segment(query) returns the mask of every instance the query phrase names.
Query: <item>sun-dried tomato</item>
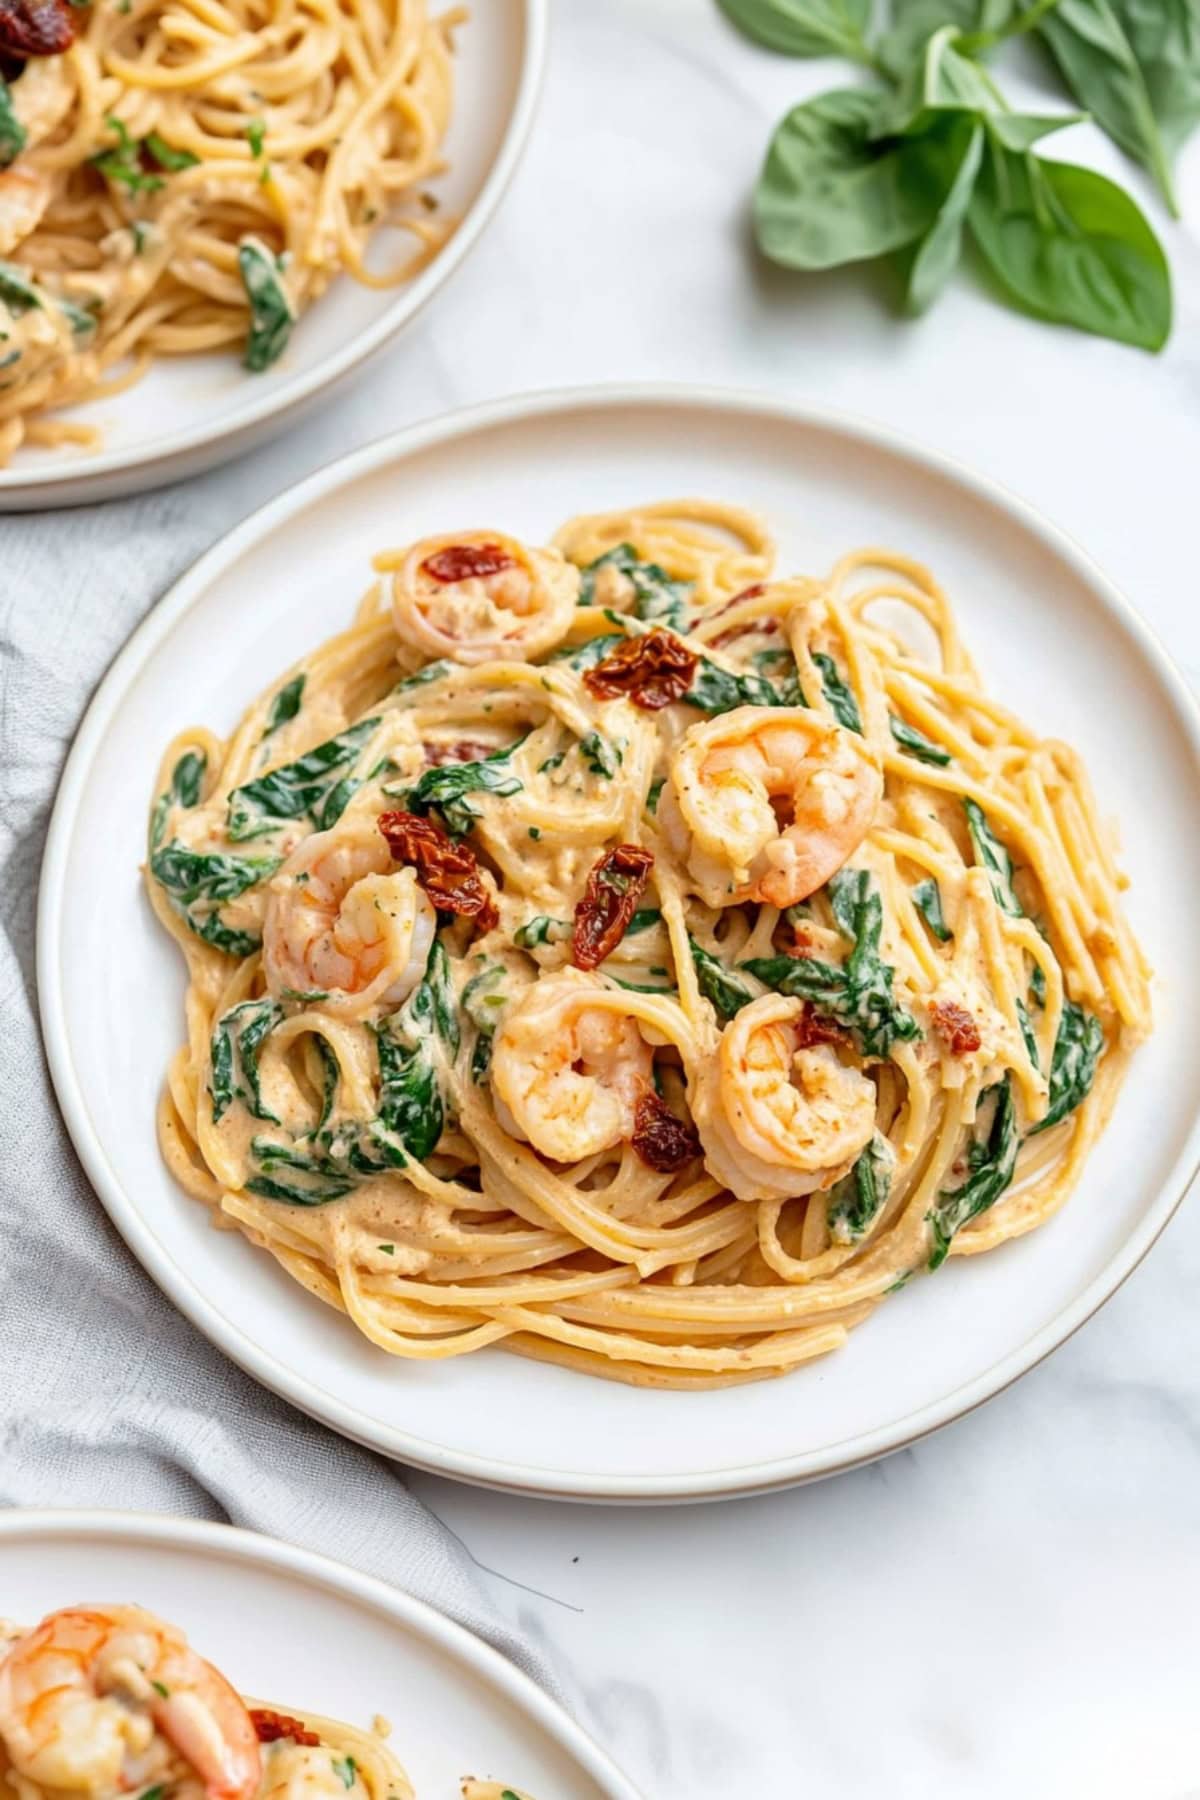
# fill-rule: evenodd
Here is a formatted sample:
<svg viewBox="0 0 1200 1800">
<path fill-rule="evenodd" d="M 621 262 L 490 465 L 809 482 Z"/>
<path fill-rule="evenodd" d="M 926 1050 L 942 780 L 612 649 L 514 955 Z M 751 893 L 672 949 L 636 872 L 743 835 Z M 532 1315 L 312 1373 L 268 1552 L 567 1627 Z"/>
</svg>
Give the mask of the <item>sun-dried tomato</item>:
<svg viewBox="0 0 1200 1800">
<path fill-rule="evenodd" d="M 317 1746 L 320 1742 L 319 1735 L 307 1729 L 299 1719 L 273 1709 L 261 1708 L 251 1708 L 250 1715 L 258 1740 L 264 1743 L 272 1743 L 285 1738 L 303 1746 Z"/>
<path fill-rule="evenodd" d="M 439 583 L 452 584 L 471 578 L 485 578 L 515 566 L 515 558 L 496 544 L 451 545 L 433 553 L 420 564 L 421 570 Z"/>
<path fill-rule="evenodd" d="M 848 1044 L 851 1040 L 849 1034 L 835 1022 L 817 1013 L 811 1005 L 806 1004 L 795 1025 L 797 1041 L 796 1048 L 802 1049 L 821 1044 Z"/>
<path fill-rule="evenodd" d="M 635 1124 L 631 1145 L 638 1157 L 651 1168 L 659 1172 L 668 1173 L 677 1170 L 696 1158 L 702 1149 L 694 1125 L 679 1119 L 652 1089 L 646 1089 L 637 1100 L 635 1111 Z"/>
<path fill-rule="evenodd" d="M 428 767 L 483 760 L 493 754 L 496 748 L 495 744 L 469 740 L 459 740 L 451 743 L 433 744 L 427 743 L 423 746 L 424 764 Z"/>
<path fill-rule="evenodd" d="M 483 880 L 475 854 L 467 845 L 455 843 L 435 821 L 404 811 L 390 811 L 378 815 L 377 823 L 395 861 L 415 867 L 419 882 L 435 909 L 473 918 L 481 932 L 487 932 L 495 926 L 498 916 L 495 903 Z"/>
<path fill-rule="evenodd" d="M 980 1048 L 982 1040 L 978 1025 L 970 1012 L 956 1003 L 937 1001 L 930 1006 L 931 1017 L 936 1029 L 945 1042 L 952 1055 L 961 1056 L 972 1053 Z"/>
<path fill-rule="evenodd" d="M 580 969 L 594 969 L 610 955 L 622 938 L 637 907 L 654 860 L 652 853 L 637 846 L 622 843 L 600 858 L 589 874 L 584 895 L 575 908 L 571 959 Z"/>
<path fill-rule="evenodd" d="M 70 48 L 74 40 L 75 31 L 71 8 L 66 0 L 0 0 L 0 55 L 22 59 L 60 54 Z"/>
<path fill-rule="evenodd" d="M 655 629 L 640 637 L 628 638 L 583 675 L 585 685 L 595 698 L 608 699 L 626 696 L 644 710 L 658 710 L 679 699 L 690 687 L 698 659 L 679 638 L 662 629 Z"/>
</svg>

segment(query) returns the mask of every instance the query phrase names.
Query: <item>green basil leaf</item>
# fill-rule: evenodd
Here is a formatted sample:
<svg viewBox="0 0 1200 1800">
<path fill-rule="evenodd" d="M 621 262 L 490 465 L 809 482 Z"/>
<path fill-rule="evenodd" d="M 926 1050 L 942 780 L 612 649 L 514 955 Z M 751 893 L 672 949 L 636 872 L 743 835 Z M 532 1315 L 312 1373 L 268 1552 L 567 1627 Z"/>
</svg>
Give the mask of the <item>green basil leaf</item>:
<svg viewBox="0 0 1200 1800">
<path fill-rule="evenodd" d="M 253 372 L 262 372 L 276 361 L 287 345 L 295 319 L 294 313 L 283 283 L 280 262 L 261 240 L 248 236 L 242 240 L 238 253 L 239 270 L 251 313 L 251 320 L 243 359 L 245 367 Z"/>
<path fill-rule="evenodd" d="M 872 89 L 836 90 L 794 107 L 774 132 L 755 196 L 755 226 L 760 250 L 774 262 L 799 270 L 818 270 L 881 256 L 922 238 L 935 219 L 941 198 L 929 189 L 923 171 L 903 147 L 882 148 L 869 141 L 879 99 Z"/>
<path fill-rule="evenodd" d="M 995 87 L 975 60 L 960 53 L 954 46 L 960 29 L 949 23 L 933 33 L 918 60 L 911 67 L 896 94 L 879 103 L 869 133 L 873 141 L 900 136 L 918 136 L 928 131 L 941 115 L 949 113 L 984 115 L 1002 107 Z"/>
<path fill-rule="evenodd" d="M 724 12 L 747 36 L 771 49 L 802 58 L 838 54 L 861 60 L 867 60 L 866 33 L 870 24 L 871 0 L 718 0 Z"/>
<path fill-rule="evenodd" d="M 988 264 L 1011 297 L 1038 316 L 1151 350 L 1160 349 L 1169 335 L 1172 311 L 1170 274 L 1164 253 L 1145 218 L 1129 195 L 1096 172 L 1068 164 L 1022 157 L 993 143 L 977 182 L 969 213 L 971 233 Z"/>
<path fill-rule="evenodd" d="M 1108 0 L 1060 0 L 1038 23 L 1038 32 L 1050 49 L 1072 94 L 1122 149 L 1151 172 L 1173 214 L 1179 214 L 1168 159 L 1145 75 L 1115 6 Z"/>
<path fill-rule="evenodd" d="M 1003 32 L 1013 17 L 1015 0 L 901 0 L 893 9 L 893 22 L 880 40 L 876 52 L 877 60 L 887 73 L 901 81 L 908 76 L 924 45 L 935 32 L 948 25 L 957 27 L 964 34 Z"/>
<path fill-rule="evenodd" d="M 915 315 L 925 312 L 942 291 L 960 258 L 963 231 L 971 198 L 982 160 L 985 137 L 983 125 L 976 123 L 968 132 L 951 181 L 934 224 L 919 244 L 908 268 L 906 287 L 907 309 Z M 895 736 L 897 721 L 893 717 L 892 726 Z"/>
<path fill-rule="evenodd" d="M 1200 0 L 1111 0 L 1112 10 L 1119 19 L 1142 74 L 1166 155 L 1173 158 L 1200 120 Z"/>
</svg>

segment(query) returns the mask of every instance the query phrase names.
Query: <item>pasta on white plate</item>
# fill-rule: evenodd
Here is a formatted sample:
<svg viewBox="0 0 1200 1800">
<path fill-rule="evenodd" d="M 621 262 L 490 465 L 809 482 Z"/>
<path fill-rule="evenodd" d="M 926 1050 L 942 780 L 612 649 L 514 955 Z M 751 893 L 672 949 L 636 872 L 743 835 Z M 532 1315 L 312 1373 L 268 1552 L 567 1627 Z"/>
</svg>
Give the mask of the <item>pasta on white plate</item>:
<svg viewBox="0 0 1200 1800">
<path fill-rule="evenodd" d="M 1121 910 L 1122 878 L 1078 754 L 1037 734 L 986 694 L 933 576 L 891 551 L 854 551 L 823 576 L 777 576 L 767 525 L 736 505 L 678 500 L 571 520 L 543 550 L 491 529 L 443 535 L 382 555 L 352 625 L 274 680 L 226 739 L 189 727 L 169 746 L 155 790 L 146 874 L 151 903 L 187 959 L 187 1042 L 172 1062 L 158 1117 L 161 1148 L 180 1184 L 390 1354 L 432 1361 L 494 1345 L 629 1382 L 690 1389 L 774 1376 L 835 1348 L 899 1286 L 1042 1225 L 1065 1202 L 1110 1113 L 1132 1049 L 1150 1029 L 1149 970 Z"/>
<path fill-rule="evenodd" d="M 0 1620 L 0 1791 L 22 1800 L 118 1800 L 135 1793 L 142 1800 L 414 1800 L 414 1788 L 386 1740 L 390 1727 L 378 1718 L 370 1731 L 316 1714 L 289 1712 L 240 1696 L 223 1674 L 194 1650 L 181 1630 L 141 1606 L 124 1604 L 62 1607 L 30 1629 Z M 503 1783 L 463 1778 L 461 1800 L 531 1800 Z"/>
<path fill-rule="evenodd" d="M 155 358 L 229 348 L 257 373 L 283 354 L 295 320 L 343 270 L 373 288 L 401 283 L 425 264 L 453 229 L 425 184 L 439 173 L 452 99 L 452 39 L 464 9 L 429 16 L 424 0 L 61 0 L 0 0 L 0 464 L 23 445 L 95 444 L 97 428 L 57 409 L 116 393 L 140 377 Z M 372 236 L 387 224 L 399 229 L 408 247 L 368 260 Z"/>
</svg>

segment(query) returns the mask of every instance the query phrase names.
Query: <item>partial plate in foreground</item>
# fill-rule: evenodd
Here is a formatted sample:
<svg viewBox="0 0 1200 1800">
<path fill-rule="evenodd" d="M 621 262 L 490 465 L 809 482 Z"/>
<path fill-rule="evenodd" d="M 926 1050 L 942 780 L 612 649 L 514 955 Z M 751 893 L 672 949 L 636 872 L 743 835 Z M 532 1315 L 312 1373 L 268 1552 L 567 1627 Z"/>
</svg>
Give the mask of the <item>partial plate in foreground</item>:
<svg viewBox="0 0 1200 1800">
<path fill-rule="evenodd" d="M 176 481 L 233 458 L 276 435 L 394 338 L 439 290 L 483 233 L 513 174 L 531 129 L 545 55 L 549 0 L 476 0 L 456 39 L 454 111 L 443 147 L 449 170 L 435 183 L 441 205 L 460 222 L 449 240 L 416 279 L 396 288 L 370 289 L 344 274 L 304 313 L 280 362 L 259 374 L 247 373 L 235 348 L 210 354 L 157 359 L 144 379 L 110 399 L 67 411 L 103 432 L 101 448 L 22 449 L 9 467 L 0 467 L 0 513 L 94 502 Z"/>
<path fill-rule="evenodd" d="M 677 1499 L 748 1493 L 828 1474 L 899 1448 L 986 1400 L 1056 1347 L 1113 1292 L 1151 1245 L 1180 1199 L 1200 1153 L 1190 1029 L 1200 1005 L 1189 897 L 1200 882 L 1200 734 L 1195 703 L 1146 627 L 1076 548 L 1014 497 L 882 431 L 739 395 L 637 389 L 512 400 L 416 428 L 338 463 L 264 509 L 205 557 L 148 618 L 102 684 L 68 761 L 47 848 L 39 925 L 39 983 L 49 1057 L 69 1130 L 104 1203 L 137 1255 L 179 1307 L 240 1365 L 316 1417 L 388 1454 L 453 1476 L 509 1489 L 587 1499 Z M 395 1363 L 316 1302 L 244 1240 L 211 1230 L 205 1211 L 173 1186 L 154 1141 L 154 1101 L 177 1034 L 183 973 L 139 886 L 146 802 L 162 748 L 185 721 L 229 729 L 255 691 L 350 617 L 378 547 L 483 522 L 538 543 L 569 515 L 680 493 L 717 496 L 763 511 L 780 533 L 780 570 L 822 570 L 851 545 L 884 541 L 931 564 L 952 597 L 991 694 L 1084 752 L 1105 815 L 1121 820 L 1131 920 L 1155 967 L 1173 977 L 1156 991 L 1157 1031 L 1136 1058 L 1103 1143 L 1064 1211 L 1034 1235 L 911 1284 L 833 1356 L 779 1381 L 704 1393 L 659 1393 L 607 1383 L 491 1351 L 447 1363 Z M 155 993 L 163 1005 L 131 1007 L 129 996 Z"/>
<path fill-rule="evenodd" d="M 431 1608 L 374 1578 L 296 1547 L 222 1525 L 133 1513 L 11 1511 L 0 1515 L 0 1585 L 5 1617 L 34 1622 L 56 1607 L 81 1602 L 133 1600 L 183 1628 L 194 1648 L 217 1665 L 240 1691 L 368 1728 L 379 1714 L 393 1727 L 389 1741 L 420 1797 L 458 1795 L 462 1775 L 500 1778 L 544 1800 L 638 1800 L 638 1793 L 578 1725 L 507 1658 Z"/>
</svg>

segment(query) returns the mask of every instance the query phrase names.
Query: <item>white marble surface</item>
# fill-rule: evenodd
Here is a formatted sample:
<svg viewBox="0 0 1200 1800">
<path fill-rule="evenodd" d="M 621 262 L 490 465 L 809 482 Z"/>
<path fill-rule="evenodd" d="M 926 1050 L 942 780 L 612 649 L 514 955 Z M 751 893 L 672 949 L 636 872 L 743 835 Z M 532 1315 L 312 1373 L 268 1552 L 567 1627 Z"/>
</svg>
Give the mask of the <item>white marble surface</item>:
<svg viewBox="0 0 1200 1800">
<path fill-rule="evenodd" d="M 973 1417 L 884 1464 L 812 1489 L 713 1508 L 607 1511 L 518 1501 L 422 1478 L 414 1484 L 489 1569 L 498 1601 L 549 1650 L 585 1721 L 656 1800 L 943 1796 L 1173 1800 L 1200 1792 L 1200 1209 L 1190 1207 L 1109 1307 L 1046 1365 Z M 558 0 L 551 64 L 534 146 L 494 227 L 448 291 L 362 383 L 283 442 L 186 490 L 215 533 L 289 481 L 367 439 L 429 413 L 513 390 L 619 378 L 668 378 L 757 386 L 874 417 L 961 457 L 1024 494 L 1083 541 L 1148 616 L 1187 669 L 1200 675 L 1194 536 L 1200 493 L 1200 142 L 1184 162 L 1180 189 L 1192 228 L 1165 222 L 1139 178 L 1086 126 L 1064 137 L 1054 152 L 1120 171 L 1160 222 L 1178 280 L 1176 334 L 1160 359 L 1041 326 L 1002 310 L 964 275 L 927 320 L 901 325 L 887 312 L 882 283 L 858 273 L 799 283 L 756 266 L 748 249 L 747 198 L 770 126 L 792 100 L 840 79 L 839 71 L 780 60 L 740 42 L 709 0 Z"/>
</svg>

